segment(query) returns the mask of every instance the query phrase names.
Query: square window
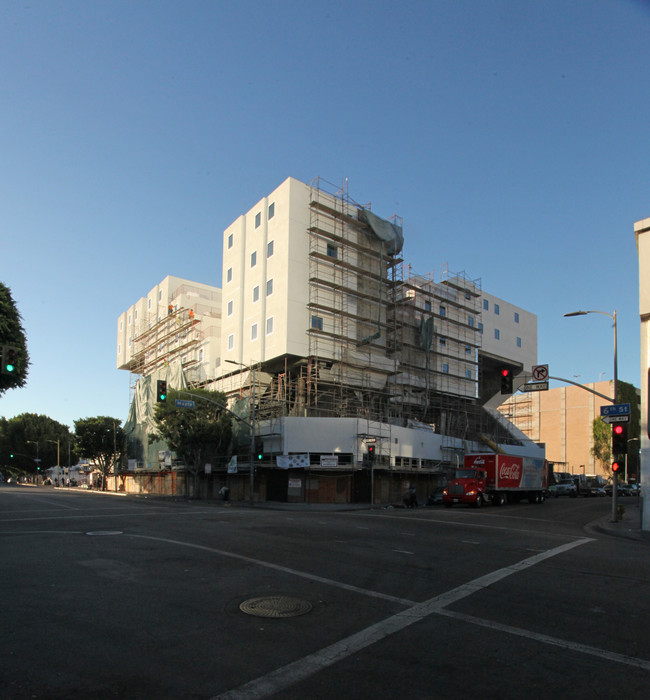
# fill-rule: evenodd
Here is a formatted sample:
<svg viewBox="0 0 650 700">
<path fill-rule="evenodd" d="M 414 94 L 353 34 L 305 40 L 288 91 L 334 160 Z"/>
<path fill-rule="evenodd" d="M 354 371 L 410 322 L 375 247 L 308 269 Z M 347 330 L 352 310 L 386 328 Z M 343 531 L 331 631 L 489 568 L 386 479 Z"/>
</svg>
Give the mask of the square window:
<svg viewBox="0 0 650 700">
<path fill-rule="evenodd" d="M 519 314 L 518 312 L 514 312 L 514 322 L 518 324 L 520 319 L 519 318 Z"/>
<path fill-rule="evenodd" d="M 253 301 L 254 303 L 258 301 L 259 301 L 259 285 L 258 285 L 253 288 Z"/>
<path fill-rule="evenodd" d="M 269 258 L 273 255 L 274 251 L 274 241 L 272 240 L 268 242 L 267 247 L 267 258 Z"/>
<path fill-rule="evenodd" d="M 255 216 L 255 228 L 258 228 L 261 224 L 261 212 L 258 212 Z"/>
<path fill-rule="evenodd" d="M 274 317 L 268 317 L 266 321 L 266 334 L 268 335 L 272 333 L 273 331 L 273 325 Z"/>
<path fill-rule="evenodd" d="M 334 258 L 338 258 L 338 251 L 336 246 L 328 242 L 327 247 L 327 251 L 326 253 L 328 257 Z"/>
<path fill-rule="evenodd" d="M 231 316 L 233 314 L 234 304 L 233 300 L 229 300 L 227 306 L 227 316 Z"/>
<path fill-rule="evenodd" d="M 442 346 L 446 346 L 446 339 L 444 338 L 440 338 L 439 340 L 439 344 Z"/>
<path fill-rule="evenodd" d="M 228 337 L 228 350 L 233 350 L 234 346 L 234 334 L 230 334 Z"/>
<path fill-rule="evenodd" d="M 266 285 L 266 296 L 270 296 L 273 292 L 273 279 L 268 279 Z"/>
<path fill-rule="evenodd" d="M 257 340 L 258 336 L 258 325 L 259 324 L 255 323 L 251 325 L 251 341 L 253 341 Z"/>
<path fill-rule="evenodd" d="M 318 330 L 323 330 L 323 318 L 318 316 L 312 316 L 311 319 L 311 327 Z"/>
<path fill-rule="evenodd" d="M 232 267 L 227 269 L 227 281 L 228 283 L 232 281 Z"/>
<path fill-rule="evenodd" d="M 231 249 L 233 246 L 234 238 L 232 232 L 228 237 L 227 241 L 227 245 L 228 249 Z"/>
<path fill-rule="evenodd" d="M 273 218 L 274 214 L 275 203 L 273 201 L 268 207 L 268 218 L 269 220 Z"/>
<path fill-rule="evenodd" d="M 250 267 L 252 268 L 256 266 L 256 251 L 252 252 L 254 253 L 251 253 L 250 263 Z"/>
</svg>

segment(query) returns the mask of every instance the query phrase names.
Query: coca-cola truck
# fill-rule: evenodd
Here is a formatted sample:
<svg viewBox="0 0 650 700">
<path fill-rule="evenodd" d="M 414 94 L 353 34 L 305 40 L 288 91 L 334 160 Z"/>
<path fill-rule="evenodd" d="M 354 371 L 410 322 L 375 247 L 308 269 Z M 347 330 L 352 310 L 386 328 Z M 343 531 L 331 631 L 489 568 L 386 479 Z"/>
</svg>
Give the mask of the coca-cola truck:
<svg viewBox="0 0 650 700">
<path fill-rule="evenodd" d="M 500 507 L 508 501 L 515 502 L 526 498 L 530 503 L 542 503 L 545 499 L 548 483 L 548 465 L 547 460 L 501 454 L 467 454 L 464 459 L 464 468 L 456 470 L 455 477 L 443 491 L 443 503 L 447 508 L 458 502 L 479 507 L 485 503 L 491 503 Z"/>
</svg>

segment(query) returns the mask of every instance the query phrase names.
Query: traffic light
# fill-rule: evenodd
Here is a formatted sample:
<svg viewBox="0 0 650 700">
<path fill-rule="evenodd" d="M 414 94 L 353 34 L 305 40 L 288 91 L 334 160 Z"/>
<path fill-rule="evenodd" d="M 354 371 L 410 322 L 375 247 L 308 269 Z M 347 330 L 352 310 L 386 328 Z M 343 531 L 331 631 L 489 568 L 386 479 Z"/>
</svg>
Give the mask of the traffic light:
<svg viewBox="0 0 650 700">
<path fill-rule="evenodd" d="M 5 345 L 2 348 L 2 360 L 1 373 L 7 375 L 15 375 L 17 368 L 18 353 L 19 349 L 13 346 Z"/>
<path fill-rule="evenodd" d="M 257 460 L 259 461 L 263 460 L 264 455 L 263 450 L 263 442 L 259 441 L 260 442 L 256 442 L 256 448 L 255 455 Z"/>
<path fill-rule="evenodd" d="M 513 394 L 513 378 L 512 371 L 508 368 L 503 368 L 500 370 L 501 394 Z"/>
<path fill-rule="evenodd" d="M 624 464 L 628 445 L 628 427 L 626 423 L 615 423 L 612 427 L 612 471 L 615 472 L 619 471 Z"/>
<path fill-rule="evenodd" d="M 370 462 L 374 462 L 375 460 L 375 445 L 371 444 L 367 446 L 368 458 Z"/>
<path fill-rule="evenodd" d="M 165 402 L 167 397 L 167 382 L 164 380 L 157 380 L 157 402 Z"/>
</svg>

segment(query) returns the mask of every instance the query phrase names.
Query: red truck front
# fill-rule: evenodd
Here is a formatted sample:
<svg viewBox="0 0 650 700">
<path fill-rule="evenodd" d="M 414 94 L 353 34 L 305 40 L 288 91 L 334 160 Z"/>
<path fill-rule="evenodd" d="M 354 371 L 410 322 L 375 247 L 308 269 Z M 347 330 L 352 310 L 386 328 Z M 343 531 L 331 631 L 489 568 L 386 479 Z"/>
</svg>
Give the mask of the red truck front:
<svg viewBox="0 0 650 700">
<path fill-rule="evenodd" d="M 483 503 L 484 496 L 487 486 L 487 472 L 483 469 L 477 468 L 457 469 L 455 477 L 443 491 L 443 502 L 446 507 L 450 507 L 455 503 L 461 503 L 473 505 L 479 508 Z"/>
</svg>

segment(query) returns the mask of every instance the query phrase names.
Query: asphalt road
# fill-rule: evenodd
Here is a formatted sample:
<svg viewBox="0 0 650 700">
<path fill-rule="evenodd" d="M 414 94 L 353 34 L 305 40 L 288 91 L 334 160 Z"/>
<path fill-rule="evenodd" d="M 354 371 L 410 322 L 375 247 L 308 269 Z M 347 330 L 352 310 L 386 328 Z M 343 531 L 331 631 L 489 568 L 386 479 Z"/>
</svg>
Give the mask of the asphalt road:
<svg viewBox="0 0 650 700">
<path fill-rule="evenodd" d="M 297 507 L 270 508 L 128 497 L 6 485 L 0 487 L 0 532 L 2 625 L 0 631 L 0 697 L 13 699 L 130 698 L 419 698 L 647 698 L 650 692 L 650 544 L 603 535 L 593 524 L 611 510 L 610 499 L 556 499 L 540 505 L 520 504 L 500 508 L 336 509 Z"/>
</svg>

